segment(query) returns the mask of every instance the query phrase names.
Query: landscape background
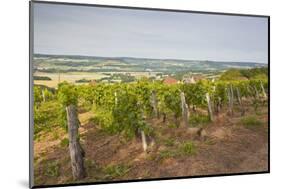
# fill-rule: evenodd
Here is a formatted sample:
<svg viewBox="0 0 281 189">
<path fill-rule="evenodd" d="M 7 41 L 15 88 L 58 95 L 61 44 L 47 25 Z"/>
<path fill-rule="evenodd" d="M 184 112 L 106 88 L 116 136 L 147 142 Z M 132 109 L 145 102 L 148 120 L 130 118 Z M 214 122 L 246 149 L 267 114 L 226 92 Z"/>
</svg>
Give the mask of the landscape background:
<svg viewBox="0 0 281 189">
<path fill-rule="evenodd" d="M 166 77 L 171 76 L 178 80 L 182 80 L 184 77 L 199 76 L 208 79 L 214 79 L 219 78 L 220 74 L 230 69 L 246 69 L 262 67 L 267 67 L 268 64 L 252 62 L 235 62 L 191 60 L 167 59 L 134 58 L 132 57 L 109 57 L 87 56 L 46 55 L 40 54 L 35 54 L 34 57 L 33 67 L 34 73 L 34 83 L 45 85 L 51 87 L 57 87 L 58 82 L 66 81 L 78 84 L 89 83 L 92 81 L 107 83 L 122 82 L 131 82 L 141 78 L 142 77 L 146 77 L 152 80 L 162 80 Z"/>
</svg>

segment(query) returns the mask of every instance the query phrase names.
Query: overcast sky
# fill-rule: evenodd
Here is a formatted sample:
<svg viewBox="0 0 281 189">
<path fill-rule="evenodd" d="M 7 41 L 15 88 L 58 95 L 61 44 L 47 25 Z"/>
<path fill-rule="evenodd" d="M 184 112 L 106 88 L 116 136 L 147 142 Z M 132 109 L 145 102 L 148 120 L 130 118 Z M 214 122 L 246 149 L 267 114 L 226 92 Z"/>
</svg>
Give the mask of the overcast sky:
<svg viewBox="0 0 281 189">
<path fill-rule="evenodd" d="M 267 52 L 268 46 L 268 27 L 267 18 L 217 15 L 159 11 L 137 10 L 122 9 L 65 5 L 34 3 L 34 52 L 45 54 L 80 55 L 116 57 L 120 56 L 133 57 L 162 58 L 228 61 L 245 61 L 267 63 L 268 56 Z"/>
</svg>

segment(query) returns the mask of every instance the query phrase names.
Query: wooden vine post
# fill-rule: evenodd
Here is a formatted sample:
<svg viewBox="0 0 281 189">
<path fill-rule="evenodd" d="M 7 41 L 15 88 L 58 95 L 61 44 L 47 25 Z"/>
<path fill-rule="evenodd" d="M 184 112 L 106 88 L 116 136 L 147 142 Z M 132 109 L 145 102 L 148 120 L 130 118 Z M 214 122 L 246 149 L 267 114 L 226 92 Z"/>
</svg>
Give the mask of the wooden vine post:
<svg viewBox="0 0 281 189">
<path fill-rule="evenodd" d="M 221 97 L 218 97 L 217 108 L 217 114 L 219 114 L 221 109 L 222 104 L 221 100 L 222 102 Z"/>
<path fill-rule="evenodd" d="M 138 129 L 138 134 L 140 132 L 141 135 L 142 145 L 144 152 L 148 151 L 147 150 L 148 145 L 147 144 L 147 140 L 144 130 Z M 144 113 L 142 109 L 142 108 L 139 107 L 141 111 L 141 116 L 143 120 L 144 118 Z M 138 103 L 138 107 L 140 105 L 139 101 Z"/>
<path fill-rule="evenodd" d="M 211 121 L 214 121 L 212 109 L 211 104 L 209 93 L 206 93 L 206 98 L 208 106 L 208 111 L 209 117 Z"/>
<path fill-rule="evenodd" d="M 230 86 L 231 97 L 232 105 L 233 107 L 234 101 L 234 93 L 232 83 Z"/>
<path fill-rule="evenodd" d="M 67 117 L 68 132 L 69 138 L 69 149 L 70 153 L 71 163 L 73 177 L 76 181 L 83 178 L 87 175 L 86 174 L 84 166 L 84 152 L 79 142 L 78 128 L 79 124 L 76 107 L 72 104 L 66 107 Z"/>
<path fill-rule="evenodd" d="M 259 93 L 256 87 L 257 86 L 253 86 L 255 93 L 255 98 L 258 99 L 259 99 Z"/>
<path fill-rule="evenodd" d="M 115 90 L 114 94 L 115 100 L 115 104 L 117 107 L 118 101 L 117 92 Z"/>
<path fill-rule="evenodd" d="M 237 96 L 237 100 L 240 106 L 242 113 L 241 111 L 241 115 L 242 117 L 245 113 L 245 109 L 242 102 L 239 89 L 238 88 L 237 86 L 236 90 Z"/>
<path fill-rule="evenodd" d="M 260 83 L 263 95 L 263 96 L 266 100 L 267 97 L 267 94 L 266 93 L 263 85 L 261 81 Z"/>
<path fill-rule="evenodd" d="M 144 152 L 148 151 L 147 150 L 147 143 L 146 136 L 143 130 L 141 130 L 141 133 L 142 145 Z"/>
<path fill-rule="evenodd" d="M 249 93 L 251 100 L 253 97 L 253 95 L 251 94 L 253 94 L 249 86 L 247 86 L 248 95 Z"/>
<path fill-rule="evenodd" d="M 42 90 L 42 97 L 44 103 L 46 101 L 45 96 L 44 90 Z"/>
<path fill-rule="evenodd" d="M 233 89 L 231 84 L 230 86 L 227 91 L 228 91 L 228 95 L 229 107 L 229 113 L 232 117 L 233 113 Z"/>
<path fill-rule="evenodd" d="M 189 127 L 188 122 L 188 105 L 187 105 L 185 100 L 185 96 L 183 92 L 180 93 L 181 103 L 182 115 L 185 127 Z"/>
<path fill-rule="evenodd" d="M 156 95 L 156 91 L 153 90 L 151 96 L 151 104 L 153 108 L 153 113 L 155 117 L 159 118 L 158 105 L 158 103 Z"/>
</svg>

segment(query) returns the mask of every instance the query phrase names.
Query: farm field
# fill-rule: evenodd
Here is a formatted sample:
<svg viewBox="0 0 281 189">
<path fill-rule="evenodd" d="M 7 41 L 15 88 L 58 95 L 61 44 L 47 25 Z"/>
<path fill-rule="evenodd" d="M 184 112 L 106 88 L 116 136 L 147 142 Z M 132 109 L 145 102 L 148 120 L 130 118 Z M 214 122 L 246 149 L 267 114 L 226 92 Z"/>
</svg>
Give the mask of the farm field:
<svg viewBox="0 0 281 189">
<path fill-rule="evenodd" d="M 107 76 L 101 73 L 94 73 L 76 72 L 58 73 L 50 73 L 40 72 L 36 72 L 35 71 L 34 76 L 45 76 L 51 78 L 51 80 L 34 80 L 34 84 L 37 85 L 44 85 L 50 87 L 57 88 L 59 81 L 61 82 L 66 81 L 71 83 L 75 83 L 76 80 L 83 79 L 89 79 L 93 80 L 102 78 Z"/>
<path fill-rule="evenodd" d="M 56 73 L 51 73 L 36 71 L 34 74 L 34 76 L 48 77 L 52 80 L 34 80 L 34 84 L 37 85 L 42 85 L 53 88 L 57 88 L 59 83 L 65 81 L 76 84 L 82 84 L 84 83 L 79 83 L 75 82 L 75 81 L 83 79 L 90 80 L 96 80 L 109 77 L 109 75 L 116 74 L 125 74 L 128 72 L 108 72 L 107 75 L 105 73 L 101 72 L 76 72 Z M 143 77 L 149 77 L 154 76 L 158 73 L 156 72 L 130 72 L 130 75 L 136 78 L 137 79 L 139 79 Z"/>
</svg>

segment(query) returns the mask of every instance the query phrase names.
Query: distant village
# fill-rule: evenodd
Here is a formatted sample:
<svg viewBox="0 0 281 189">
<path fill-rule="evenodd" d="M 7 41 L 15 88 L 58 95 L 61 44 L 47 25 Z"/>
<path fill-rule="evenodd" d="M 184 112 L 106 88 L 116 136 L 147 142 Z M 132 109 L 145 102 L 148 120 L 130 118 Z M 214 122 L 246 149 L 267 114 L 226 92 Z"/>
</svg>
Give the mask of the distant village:
<svg viewBox="0 0 281 189">
<path fill-rule="evenodd" d="M 152 81 L 161 81 L 165 84 L 169 85 L 173 84 L 184 83 L 188 84 L 191 83 L 195 83 L 201 80 L 206 79 L 213 81 L 215 81 L 216 77 L 217 76 L 205 76 L 201 74 L 195 74 L 183 75 L 181 78 L 183 79 L 178 79 L 175 77 L 171 75 L 159 74 L 155 74 L 155 76 L 152 76 L 149 74 L 151 76 L 147 77 L 144 76 L 140 78 L 145 78 Z M 86 84 L 86 82 L 91 84 L 93 85 L 97 83 L 112 83 L 129 82 L 133 82 L 137 80 L 137 78 L 129 73 L 124 73 L 126 74 L 114 74 L 109 77 L 107 77 L 97 80 L 83 80 Z"/>
</svg>

